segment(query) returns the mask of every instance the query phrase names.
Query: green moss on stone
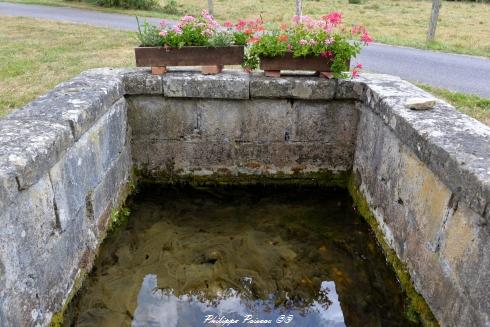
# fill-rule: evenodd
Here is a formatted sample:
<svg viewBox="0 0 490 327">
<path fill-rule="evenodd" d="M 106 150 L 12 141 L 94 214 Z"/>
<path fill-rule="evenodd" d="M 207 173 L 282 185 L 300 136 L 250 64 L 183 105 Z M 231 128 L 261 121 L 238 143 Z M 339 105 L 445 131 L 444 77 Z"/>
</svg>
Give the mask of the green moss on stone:
<svg viewBox="0 0 490 327">
<path fill-rule="evenodd" d="M 68 307 L 72 301 L 74 297 L 83 284 L 88 274 L 89 269 L 81 269 L 80 272 L 74 282 L 72 289 L 69 294 L 61 310 L 54 314 L 52 318 L 50 323 L 50 327 L 62 327 L 64 320 L 64 315 Z"/>
<path fill-rule="evenodd" d="M 122 188 L 118 202 L 117 207 L 112 210 L 109 220 L 106 233 L 104 231 L 98 239 L 100 245 L 107 235 L 115 230 L 119 230 L 119 226 L 124 224 L 129 216 L 130 212 L 125 206 L 127 200 L 134 192 L 136 188 L 137 179 L 133 171 L 133 173 L 129 181 Z M 81 268 L 80 272 L 75 280 L 72 288 L 61 310 L 55 313 L 51 319 L 49 327 L 59 327 L 63 326 L 65 312 L 75 296 L 77 294 L 91 269 L 89 266 L 87 269 Z"/>
<path fill-rule="evenodd" d="M 230 185 L 252 185 L 256 184 L 271 185 L 315 185 L 325 187 L 337 187 L 346 188 L 349 175 L 349 172 L 339 172 L 335 173 L 327 170 L 321 170 L 317 172 L 304 172 L 293 174 L 287 174 L 283 172 L 279 172 L 275 174 L 239 174 L 215 173 L 211 175 L 201 176 L 193 174 L 178 175 L 165 172 L 149 172 L 145 169 L 135 170 L 135 172 L 140 181 L 147 183 L 164 184 L 187 184 L 195 186 L 211 186 L 215 185 L 219 186 Z"/>
<path fill-rule="evenodd" d="M 376 237 L 384 252 L 388 262 L 393 268 L 397 276 L 401 286 L 405 293 L 409 301 L 405 312 L 408 319 L 414 322 L 420 321 L 424 327 L 438 327 L 439 325 L 431 310 L 423 297 L 415 290 L 409 273 L 406 266 L 398 257 L 393 249 L 389 246 L 384 237 L 384 235 L 376 219 L 370 209 L 367 201 L 356 185 L 355 177 L 353 173 L 349 178 L 347 186 L 350 194 L 359 212 L 371 227 L 374 232 Z"/>
</svg>

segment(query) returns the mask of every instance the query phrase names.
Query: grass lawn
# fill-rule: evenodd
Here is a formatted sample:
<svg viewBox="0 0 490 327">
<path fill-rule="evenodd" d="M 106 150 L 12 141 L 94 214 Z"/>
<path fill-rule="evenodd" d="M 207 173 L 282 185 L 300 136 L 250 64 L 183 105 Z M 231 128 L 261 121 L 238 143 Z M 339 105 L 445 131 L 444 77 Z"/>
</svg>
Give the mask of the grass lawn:
<svg viewBox="0 0 490 327">
<path fill-rule="evenodd" d="M 134 33 L 121 32 L 75 24 L 61 23 L 35 19 L 2 17 L 2 24 L 0 24 L 0 117 L 25 104 L 52 88 L 57 84 L 68 79 L 89 68 L 112 66 L 113 67 L 134 66 L 134 57 L 133 48 L 137 43 Z M 419 86 L 455 105 L 458 109 L 490 126 L 490 100 L 423 85 Z"/>
<path fill-rule="evenodd" d="M 2 17 L 0 27 L 0 116 L 6 115 L 15 108 L 23 105 L 49 90 L 59 83 L 68 79 L 89 68 L 109 66 L 134 66 L 134 56 L 133 47 L 137 44 L 135 34 L 79 25 L 24 18 L 18 18 Z"/>
<path fill-rule="evenodd" d="M 431 0 L 363 0 L 363 4 L 349 4 L 347 0 L 303 0 L 304 14 L 318 16 L 333 10 L 339 10 L 343 13 L 347 23 L 362 23 L 368 27 L 376 41 L 391 44 L 408 46 L 490 57 L 490 3 L 479 3 L 451 1 L 443 1 L 439 23 L 436 37 L 438 41 L 428 45 L 425 42 L 427 28 L 431 7 Z M 220 20 L 236 20 L 240 18 L 254 18 L 260 15 L 265 19 L 279 22 L 288 21 L 294 12 L 294 0 L 214 0 L 215 16 Z M 9 0 L 7 1 L 56 5 L 60 5 L 124 13 L 135 15 L 176 18 L 176 16 L 165 14 L 162 10 L 142 11 L 103 8 L 84 2 L 56 0 Z M 208 2 L 204 0 L 176 0 L 177 8 L 180 13 L 198 14 L 202 8 L 206 8 Z M 171 0 L 159 0 L 162 6 L 166 4 Z"/>
<path fill-rule="evenodd" d="M 444 89 L 422 84 L 418 84 L 418 86 L 427 91 L 431 93 L 437 97 L 445 100 L 450 103 L 454 106 L 460 111 L 482 122 L 488 126 L 490 126 L 490 99 L 484 98 L 477 96 L 458 92 L 454 92 Z"/>
</svg>

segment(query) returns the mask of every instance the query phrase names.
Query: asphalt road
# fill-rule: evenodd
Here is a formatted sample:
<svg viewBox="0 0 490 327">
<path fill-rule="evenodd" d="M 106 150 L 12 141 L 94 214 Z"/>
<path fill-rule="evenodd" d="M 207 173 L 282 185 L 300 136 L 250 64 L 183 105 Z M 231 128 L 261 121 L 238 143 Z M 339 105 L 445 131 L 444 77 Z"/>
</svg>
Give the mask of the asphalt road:
<svg viewBox="0 0 490 327">
<path fill-rule="evenodd" d="M 373 44 L 364 48 L 359 56 L 352 63 L 362 62 L 365 71 L 392 74 L 413 82 L 419 82 L 452 90 L 475 94 L 485 97 L 490 98 L 490 60 L 478 57 L 437 52 L 403 47 L 399 47 L 380 44 Z M 136 22 L 133 16 L 106 13 L 63 7 L 56 7 L 18 4 L 0 2 L 0 16 L 21 16 L 80 23 L 125 30 L 136 30 Z M 148 21 L 158 23 L 161 19 L 148 19 Z"/>
</svg>

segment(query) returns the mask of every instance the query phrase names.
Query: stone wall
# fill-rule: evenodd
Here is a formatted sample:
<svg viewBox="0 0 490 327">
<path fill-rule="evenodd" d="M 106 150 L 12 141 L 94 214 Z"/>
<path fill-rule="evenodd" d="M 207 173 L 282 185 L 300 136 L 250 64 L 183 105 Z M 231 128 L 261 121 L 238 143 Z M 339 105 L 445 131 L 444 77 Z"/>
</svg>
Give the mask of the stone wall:
<svg viewBox="0 0 490 327">
<path fill-rule="evenodd" d="M 87 73 L 61 85 L 0 122 L 0 326 L 24 326 L 47 325 L 55 312 L 60 311 L 74 288 L 76 283 L 90 267 L 96 250 L 105 233 L 108 219 L 112 210 L 124 196 L 130 174 L 131 158 L 126 102 L 123 96 L 121 77 L 94 73 Z"/>
<path fill-rule="evenodd" d="M 441 101 L 430 111 L 413 111 L 403 106 L 408 99 L 433 96 L 393 76 L 366 74 L 355 80 L 329 80 L 313 77 L 292 77 L 270 78 L 229 71 L 214 77 L 179 71 L 156 77 L 141 69 L 100 69 L 87 72 L 61 85 L 0 122 L 0 320 L 4 326 L 47 324 L 53 313 L 61 309 L 83 273 L 90 268 L 93 256 L 106 230 L 108 216 L 125 196 L 132 166 L 146 178 L 248 176 L 257 179 L 266 176 L 287 179 L 305 177 L 315 181 L 320 175 L 353 174 L 355 185 L 367 202 L 383 233 L 385 240 L 407 266 L 415 287 L 425 298 L 442 326 L 490 326 L 490 298 L 486 295 L 490 280 L 490 256 L 487 251 L 490 231 L 490 129 Z"/>
<path fill-rule="evenodd" d="M 407 267 L 417 290 L 425 299 L 442 326 L 490 326 L 490 300 L 488 289 L 490 285 L 490 254 L 487 250 L 490 244 L 490 129 L 479 122 L 458 112 L 444 102 L 440 102 L 431 111 L 415 111 L 406 109 L 403 104 L 411 97 L 424 97 L 428 95 L 402 81 L 395 79 L 383 82 L 372 80 L 368 82 L 369 90 L 364 97 L 361 109 L 353 171 L 357 186 L 364 195 L 389 244 Z"/>
</svg>

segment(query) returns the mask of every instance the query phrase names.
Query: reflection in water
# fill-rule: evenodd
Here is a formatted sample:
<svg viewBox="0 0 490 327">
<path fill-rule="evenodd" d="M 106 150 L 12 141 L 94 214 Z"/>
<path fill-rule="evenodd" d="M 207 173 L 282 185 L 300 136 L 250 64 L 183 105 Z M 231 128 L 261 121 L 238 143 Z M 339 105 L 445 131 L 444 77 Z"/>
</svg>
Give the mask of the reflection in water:
<svg viewBox="0 0 490 327">
<path fill-rule="evenodd" d="M 300 313 L 293 309 L 275 308 L 273 295 L 269 300 L 251 300 L 243 299 L 237 291 L 230 289 L 219 295 L 217 299 L 211 301 L 194 295 L 183 295 L 179 297 L 168 291 L 157 290 L 157 275 L 151 275 L 145 276 L 138 295 L 137 306 L 132 322 L 132 327 L 144 327 L 148 326 L 161 327 L 176 327 L 199 326 L 203 324 L 214 326 L 230 325 L 237 326 L 265 325 L 261 323 L 250 323 L 257 320 L 266 321 L 269 325 L 278 324 L 277 319 L 284 319 L 293 325 L 310 326 L 340 327 L 345 326 L 344 320 L 334 282 L 322 281 L 319 297 L 304 311 Z"/>
<path fill-rule="evenodd" d="M 417 326 L 405 317 L 405 299 L 394 276 L 367 226 L 353 209 L 350 197 L 341 191 L 330 193 L 320 189 L 276 188 L 255 187 L 251 188 L 159 188 L 145 187 L 135 198 L 127 226 L 107 238 L 102 245 L 93 270 L 66 314 L 65 326 L 103 327 L 122 326 L 226 326 L 219 318 L 240 319 L 250 314 L 253 319 L 272 319 L 272 324 L 251 323 L 246 326 L 281 326 L 274 321 L 282 315 L 295 317 L 289 326 L 350 326 Z M 213 315 L 212 324 L 204 323 L 207 315 Z"/>
</svg>

